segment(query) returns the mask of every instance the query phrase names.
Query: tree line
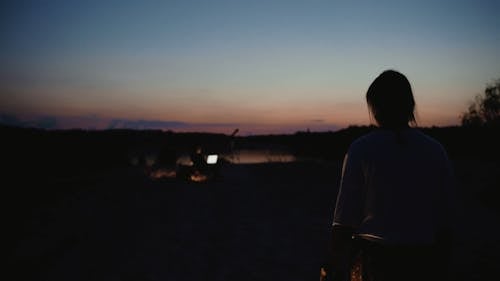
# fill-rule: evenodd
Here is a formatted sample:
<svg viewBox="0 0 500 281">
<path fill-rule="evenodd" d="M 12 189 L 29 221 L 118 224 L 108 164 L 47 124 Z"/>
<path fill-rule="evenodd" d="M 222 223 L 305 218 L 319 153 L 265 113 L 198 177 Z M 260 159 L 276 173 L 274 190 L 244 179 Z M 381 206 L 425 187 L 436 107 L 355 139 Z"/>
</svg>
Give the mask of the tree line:
<svg viewBox="0 0 500 281">
<path fill-rule="evenodd" d="M 500 78 L 493 83 L 494 84 L 487 85 L 483 93 L 476 96 L 473 102 L 472 101 L 467 110 L 460 116 L 462 125 L 470 127 L 489 126 L 493 126 L 497 127 L 500 126 Z"/>
</svg>

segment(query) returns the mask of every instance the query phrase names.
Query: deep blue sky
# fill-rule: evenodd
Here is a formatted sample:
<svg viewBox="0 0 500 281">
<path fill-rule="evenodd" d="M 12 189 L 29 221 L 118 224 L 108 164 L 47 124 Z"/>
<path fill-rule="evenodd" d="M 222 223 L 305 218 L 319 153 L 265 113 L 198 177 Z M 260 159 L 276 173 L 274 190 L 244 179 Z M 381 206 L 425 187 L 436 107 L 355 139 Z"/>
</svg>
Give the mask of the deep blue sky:
<svg viewBox="0 0 500 281">
<path fill-rule="evenodd" d="M 351 124 L 365 124 L 369 122 L 364 96 L 369 85 L 380 72 L 388 68 L 394 68 L 407 75 L 413 85 L 417 101 L 419 120 L 422 125 L 445 125 L 458 123 L 458 115 L 467 107 L 467 103 L 490 82 L 500 77 L 500 1 L 222 1 L 3 1 L 0 5 L 0 63 L 0 113 L 21 118 L 53 117 L 57 126 L 105 127 L 114 119 L 128 121 L 165 121 L 165 125 L 182 124 L 174 129 L 224 131 L 235 126 L 243 127 L 243 132 L 287 132 L 308 128 L 323 130 L 333 129 Z"/>
</svg>

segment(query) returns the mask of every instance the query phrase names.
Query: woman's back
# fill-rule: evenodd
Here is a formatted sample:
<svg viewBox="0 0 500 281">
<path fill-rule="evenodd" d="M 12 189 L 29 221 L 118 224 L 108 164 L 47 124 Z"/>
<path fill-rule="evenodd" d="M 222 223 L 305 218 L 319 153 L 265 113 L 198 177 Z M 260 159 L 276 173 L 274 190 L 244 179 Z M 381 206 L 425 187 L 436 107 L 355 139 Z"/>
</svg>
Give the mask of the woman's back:
<svg viewBox="0 0 500 281">
<path fill-rule="evenodd" d="M 396 71 L 388 70 L 380 74 L 372 83 L 368 89 L 366 99 L 370 112 L 380 129 L 358 139 L 352 143 L 344 160 L 341 183 L 336 204 L 332 237 L 331 272 L 345 272 L 358 267 L 349 265 L 352 259 L 346 250 L 353 240 L 353 233 L 361 250 L 358 255 L 364 277 L 372 281 L 413 280 L 443 280 L 446 271 L 445 267 L 451 239 L 451 232 L 453 191 L 451 167 L 445 151 L 440 143 L 409 126 L 416 126 L 415 111 L 415 101 L 410 83 L 404 75 Z"/>
<path fill-rule="evenodd" d="M 346 194 L 339 194 L 338 204 L 335 216 L 335 222 L 356 227 L 359 235 L 382 240 L 387 243 L 430 243 L 434 241 L 435 232 L 445 221 L 445 211 L 443 201 L 451 183 L 451 170 L 445 151 L 439 143 L 415 129 L 408 128 L 400 131 L 384 130 L 377 130 L 355 141 L 351 146 L 347 155 L 341 192 Z M 356 205 L 351 203 L 358 200 L 362 203 L 358 210 L 344 211 L 342 202 L 351 205 L 345 208 L 350 209 Z"/>
</svg>

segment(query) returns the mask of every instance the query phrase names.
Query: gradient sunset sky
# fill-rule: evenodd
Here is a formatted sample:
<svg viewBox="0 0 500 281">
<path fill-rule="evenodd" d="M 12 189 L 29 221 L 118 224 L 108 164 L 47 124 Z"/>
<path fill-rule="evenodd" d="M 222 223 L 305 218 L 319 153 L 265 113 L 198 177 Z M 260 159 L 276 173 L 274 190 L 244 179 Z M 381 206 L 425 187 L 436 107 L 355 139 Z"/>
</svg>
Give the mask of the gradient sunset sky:
<svg viewBox="0 0 500 281">
<path fill-rule="evenodd" d="M 0 3 L 0 112 L 3 122 L 27 122 L 53 128 L 102 128 L 117 127 L 168 129 L 176 131 L 204 131 L 230 133 L 237 127 L 244 134 L 275 133 L 292 133 L 299 130 L 323 131 L 334 130 L 351 125 L 364 125 L 370 123 L 364 96 L 370 83 L 385 69 L 396 69 L 406 75 L 412 84 L 417 103 L 418 121 L 421 126 L 438 126 L 458 124 L 460 115 L 475 95 L 500 76 L 500 1 L 326 1 L 314 0 L 292 1 L 252 0 L 214 1 L 131 1 L 13 0 Z"/>
</svg>

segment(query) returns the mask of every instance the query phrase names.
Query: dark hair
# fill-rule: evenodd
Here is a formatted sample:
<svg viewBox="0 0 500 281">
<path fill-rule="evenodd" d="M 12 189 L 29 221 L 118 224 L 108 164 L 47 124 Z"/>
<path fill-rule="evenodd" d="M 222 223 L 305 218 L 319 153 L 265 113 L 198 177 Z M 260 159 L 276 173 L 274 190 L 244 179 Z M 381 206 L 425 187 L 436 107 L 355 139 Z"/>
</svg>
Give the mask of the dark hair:
<svg viewBox="0 0 500 281">
<path fill-rule="evenodd" d="M 396 129 L 407 127 L 409 123 L 416 125 L 415 114 L 414 116 L 415 102 L 410 84 L 407 78 L 402 74 L 393 70 L 386 70 L 377 77 L 372 83 L 367 91 L 366 98 L 369 108 L 372 114 L 379 126 Z"/>
</svg>

